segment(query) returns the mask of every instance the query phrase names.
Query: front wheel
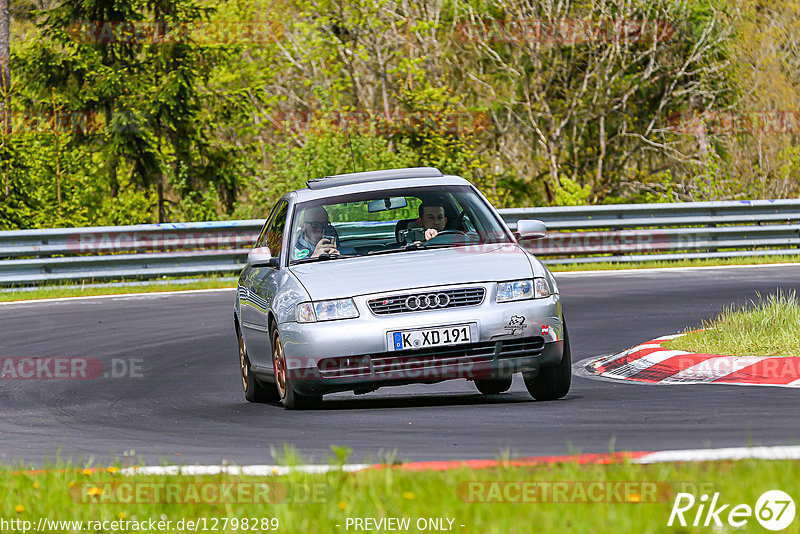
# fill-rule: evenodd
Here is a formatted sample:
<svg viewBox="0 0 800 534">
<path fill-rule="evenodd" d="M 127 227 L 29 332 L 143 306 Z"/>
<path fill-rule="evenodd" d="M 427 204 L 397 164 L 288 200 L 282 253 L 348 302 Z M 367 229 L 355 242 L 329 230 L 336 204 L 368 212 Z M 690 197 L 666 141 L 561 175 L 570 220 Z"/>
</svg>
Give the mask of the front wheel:
<svg viewBox="0 0 800 534">
<path fill-rule="evenodd" d="M 563 347 L 563 354 L 561 360 L 558 364 L 542 366 L 537 374 L 531 376 L 527 373 L 523 373 L 524 382 L 530 394 L 537 400 L 544 401 L 560 399 L 567 395 L 571 385 L 571 354 L 570 345 L 566 322 L 564 322 L 563 327 L 564 334 Z"/>
<path fill-rule="evenodd" d="M 288 368 L 285 355 L 283 349 L 280 334 L 275 326 L 272 330 L 273 365 L 276 385 L 276 392 L 278 397 L 286 409 L 295 410 L 309 409 L 319 407 L 322 401 L 322 395 L 317 395 L 313 396 L 303 395 L 297 392 L 294 387 L 292 373 Z"/>
<path fill-rule="evenodd" d="M 245 397 L 248 402 L 255 403 L 262 403 L 277 402 L 279 399 L 274 388 L 263 386 L 251 371 L 251 366 L 246 347 L 241 332 L 237 326 L 236 330 L 238 339 L 240 370 Z"/>
</svg>

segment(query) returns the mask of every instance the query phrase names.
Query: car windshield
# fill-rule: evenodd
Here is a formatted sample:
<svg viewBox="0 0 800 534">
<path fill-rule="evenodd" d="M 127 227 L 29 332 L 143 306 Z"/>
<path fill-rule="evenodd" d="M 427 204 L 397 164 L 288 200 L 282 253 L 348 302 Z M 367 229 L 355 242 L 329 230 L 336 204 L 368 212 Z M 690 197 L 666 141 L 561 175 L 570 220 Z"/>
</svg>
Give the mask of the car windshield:
<svg viewBox="0 0 800 534">
<path fill-rule="evenodd" d="M 291 263 L 336 259 L 436 248 L 503 243 L 511 243 L 509 235 L 485 202 L 471 187 L 464 185 L 408 188 L 353 194 L 297 204 L 292 223 Z"/>
</svg>

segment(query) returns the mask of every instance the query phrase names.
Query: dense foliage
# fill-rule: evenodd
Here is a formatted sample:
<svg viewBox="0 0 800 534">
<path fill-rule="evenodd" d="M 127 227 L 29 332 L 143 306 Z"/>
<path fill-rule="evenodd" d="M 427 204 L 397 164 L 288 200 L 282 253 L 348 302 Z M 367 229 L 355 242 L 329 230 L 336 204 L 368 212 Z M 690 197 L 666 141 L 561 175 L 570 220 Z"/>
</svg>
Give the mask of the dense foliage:
<svg viewBox="0 0 800 534">
<path fill-rule="evenodd" d="M 800 18 L 797 5 L 789 0 L 599 0 L 595 2 L 544 0 L 348 0 L 230 0 L 225 3 L 191 0 L 22 0 L 12 4 L 11 79 L 2 84 L 10 125 L 0 132 L 0 229 L 263 217 L 277 197 L 316 176 L 357 170 L 428 165 L 469 178 L 498 206 L 788 197 L 800 191 L 800 112 Z"/>
</svg>

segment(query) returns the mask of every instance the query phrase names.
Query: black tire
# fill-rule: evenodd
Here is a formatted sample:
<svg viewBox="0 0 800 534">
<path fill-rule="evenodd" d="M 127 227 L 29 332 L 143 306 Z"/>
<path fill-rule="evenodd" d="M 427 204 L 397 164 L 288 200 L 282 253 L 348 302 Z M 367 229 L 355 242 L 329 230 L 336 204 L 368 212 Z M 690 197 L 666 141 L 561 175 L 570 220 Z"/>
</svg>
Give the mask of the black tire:
<svg viewBox="0 0 800 534">
<path fill-rule="evenodd" d="M 236 330 L 238 340 L 239 350 L 240 370 L 245 397 L 248 402 L 255 403 L 274 403 L 280 400 L 274 388 L 264 386 L 251 371 L 251 367 L 245 344 L 240 330 L 237 323 Z"/>
<path fill-rule="evenodd" d="M 512 378 L 510 375 L 509 377 L 496 379 L 476 379 L 474 382 L 476 387 L 482 394 L 489 395 L 497 394 L 505 392 L 510 389 L 512 382 Z"/>
<path fill-rule="evenodd" d="M 276 327 L 273 326 L 271 335 L 273 355 L 273 368 L 275 376 L 275 393 L 279 401 L 283 404 L 286 409 L 295 410 L 311 409 L 320 407 L 322 403 L 322 395 L 309 396 L 298 393 L 293 386 L 291 372 L 287 372 L 285 355 L 283 351 L 280 335 Z"/>
<path fill-rule="evenodd" d="M 563 354 L 561 360 L 558 364 L 542 366 L 537 374 L 532 377 L 523 372 L 523 376 L 526 387 L 531 395 L 538 401 L 546 401 L 560 399 L 568 394 L 571 384 L 571 354 L 570 345 L 566 322 L 563 323 L 564 337 Z"/>
</svg>

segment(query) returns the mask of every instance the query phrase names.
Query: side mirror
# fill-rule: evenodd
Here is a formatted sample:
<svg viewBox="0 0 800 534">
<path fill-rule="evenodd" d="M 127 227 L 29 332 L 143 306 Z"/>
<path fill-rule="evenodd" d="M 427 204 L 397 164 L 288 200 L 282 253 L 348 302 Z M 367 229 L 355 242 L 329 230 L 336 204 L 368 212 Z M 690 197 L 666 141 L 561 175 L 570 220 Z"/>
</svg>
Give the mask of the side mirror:
<svg viewBox="0 0 800 534">
<path fill-rule="evenodd" d="M 518 239 L 539 239 L 544 238 L 547 234 L 546 226 L 542 221 L 530 219 L 528 220 L 518 220 L 515 235 Z"/>
<path fill-rule="evenodd" d="M 248 267 L 272 267 L 277 268 L 279 264 L 277 258 L 272 257 L 269 248 L 265 247 L 260 247 L 254 248 L 248 253 L 247 261 Z"/>
</svg>

